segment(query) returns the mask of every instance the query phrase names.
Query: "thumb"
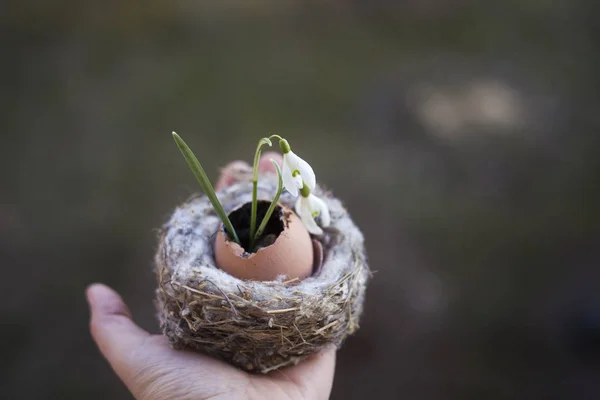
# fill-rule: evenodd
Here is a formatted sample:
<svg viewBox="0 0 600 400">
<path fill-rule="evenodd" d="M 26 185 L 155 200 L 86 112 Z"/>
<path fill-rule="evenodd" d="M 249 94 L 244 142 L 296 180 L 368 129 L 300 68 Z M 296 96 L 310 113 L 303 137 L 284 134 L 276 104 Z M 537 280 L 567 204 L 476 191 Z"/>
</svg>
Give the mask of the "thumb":
<svg viewBox="0 0 600 400">
<path fill-rule="evenodd" d="M 86 294 L 91 313 L 90 328 L 92 336 L 104 356 L 109 362 L 116 373 L 131 390 L 132 364 L 134 360 L 135 353 L 150 335 L 150 334 L 139 327 L 131 320 L 130 312 L 121 298 L 114 290 L 103 284 L 93 284 L 88 287 Z"/>
</svg>

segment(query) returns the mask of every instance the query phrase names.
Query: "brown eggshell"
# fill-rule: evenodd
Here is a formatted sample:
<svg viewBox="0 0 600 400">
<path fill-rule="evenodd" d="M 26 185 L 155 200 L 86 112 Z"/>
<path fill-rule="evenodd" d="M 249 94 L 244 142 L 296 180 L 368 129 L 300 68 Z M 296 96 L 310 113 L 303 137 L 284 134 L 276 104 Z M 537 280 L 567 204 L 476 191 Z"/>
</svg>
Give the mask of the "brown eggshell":
<svg viewBox="0 0 600 400">
<path fill-rule="evenodd" d="M 303 279 L 311 276 L 313 269 L 313 262 L 314 258 L 313 245 L 309 234 L 299 217 L 289 209 L 284 208 L 283 216 L 284 224 L 284 229 L 279 235 L 273 244 L 260 249 L 255 253 L 246 253 L 242 247 L 235 242 L 228 240 L 222 229 L 217 232 L 215 243 L 215 256 L 216 264 L 223 270 L 233 276 L 243 280 L 266 281 L 271 281 L 282 275 L 286 275 L 288 279 Z"/>
</svg>

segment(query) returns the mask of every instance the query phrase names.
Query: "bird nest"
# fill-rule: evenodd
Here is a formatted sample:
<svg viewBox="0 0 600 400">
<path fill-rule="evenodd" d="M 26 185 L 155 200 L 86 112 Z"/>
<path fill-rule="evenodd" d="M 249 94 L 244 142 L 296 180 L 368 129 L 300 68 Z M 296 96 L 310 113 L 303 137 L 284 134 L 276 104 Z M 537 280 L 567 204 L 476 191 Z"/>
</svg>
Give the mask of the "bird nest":
<svg viewBox="0 0 600 400">
<path fill-rule="evenodd" d="M 288 279 L 283 276 L 272 282 L 244 281 L 227 274 L 216 266 L 213 247 L 215 235 L 221 223 L 207 197 L 194 197 L 176 209 L 161 231 L 156 263 L 158 285 L 156 301 L 161 328 L 174 348 L 193 348 L 222 359 L 248 371 L 266 373 L 281 367 L 294 364 L 330 345 L 340 346 L 345 338 L 358 329 L 360 315 L 362 311 L 366 284 L 370 274 L 367 264 L 362 235 L 339 200 L 317 187 L 314 192 L 326 202 L 331 214 L 331 224 L 317 240 L 322 248 L 322 264 L 312 276 L 301 281 Z M 227 213 L 250 201 L 252 187 L 250 182 L 237 183 L 218 193 L 224 208 Z M 277 179 L 273 176 L 264 176 L 259 183 L 259 198 L 272 199 L 275 192 Z M 292 208 L 295 201 L 287 192 L 280 197 L 280 203 Z"/>
</svg>

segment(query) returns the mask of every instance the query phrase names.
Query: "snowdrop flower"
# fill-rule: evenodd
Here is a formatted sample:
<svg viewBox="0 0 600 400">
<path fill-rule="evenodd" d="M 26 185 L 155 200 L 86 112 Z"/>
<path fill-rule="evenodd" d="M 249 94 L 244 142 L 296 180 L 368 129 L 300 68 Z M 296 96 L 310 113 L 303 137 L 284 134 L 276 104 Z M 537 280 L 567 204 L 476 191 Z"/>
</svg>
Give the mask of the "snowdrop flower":
<svg viewBox="0 0 600 400">
<path fill-rule="evenodd" d="M 281 150 L 283 154 L 283 162 L 282 175 L 283 185 L 294 197 L 298 196 L 299 190 L 303 188 L 304 184 L 308 185 L 309 190 L 314 190 L 316 183 L 315 173 L 309 164 L 292 152 L 289 144 L 286 139 L 281 139 L 279 142 Z"/>
<path fill-rule="evenodd" d="M 308 231 L 313 234 L 318 235 L 324 234 L 322 230 L 317 224 L 314 218 L 320 215 L 321 226 L 326 227 L 330 225 L 330 216 L 328 207 L 323 200 L 312 194 L 309 188 L 305 183 L 300 191 L 301 196 L 296 200 L 295 207 L 297 213 L 300 217 Z"/>
</svg>

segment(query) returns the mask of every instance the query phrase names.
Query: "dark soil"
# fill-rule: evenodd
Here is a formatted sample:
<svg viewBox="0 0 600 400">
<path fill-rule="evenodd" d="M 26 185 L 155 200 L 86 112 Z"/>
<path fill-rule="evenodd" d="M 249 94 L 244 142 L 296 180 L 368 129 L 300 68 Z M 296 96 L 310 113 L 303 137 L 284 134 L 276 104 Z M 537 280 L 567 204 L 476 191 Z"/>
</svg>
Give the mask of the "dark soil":
<svg viewBox="0 0 600 400">
<path fill-rule="evenodd" d="M 240 240 L 242 247 L 249 253 L 256 251 L 259 247 L 265 247 L 274 242 L 275 240 L 284 229 L 284 225 L 283 210 L 280 206 L 276 206 L 260 238 L 256 242 L 254 248 L 250 250 L 250 231 L 251 209 L 251 203 L 246 203 L 241 207 L 229 214 L 230 219 Z M 257 212 L 256 229 L 260 226 L 271 203 L 267 201 L 258 200 L 257 205 Z"/>
</svg>

